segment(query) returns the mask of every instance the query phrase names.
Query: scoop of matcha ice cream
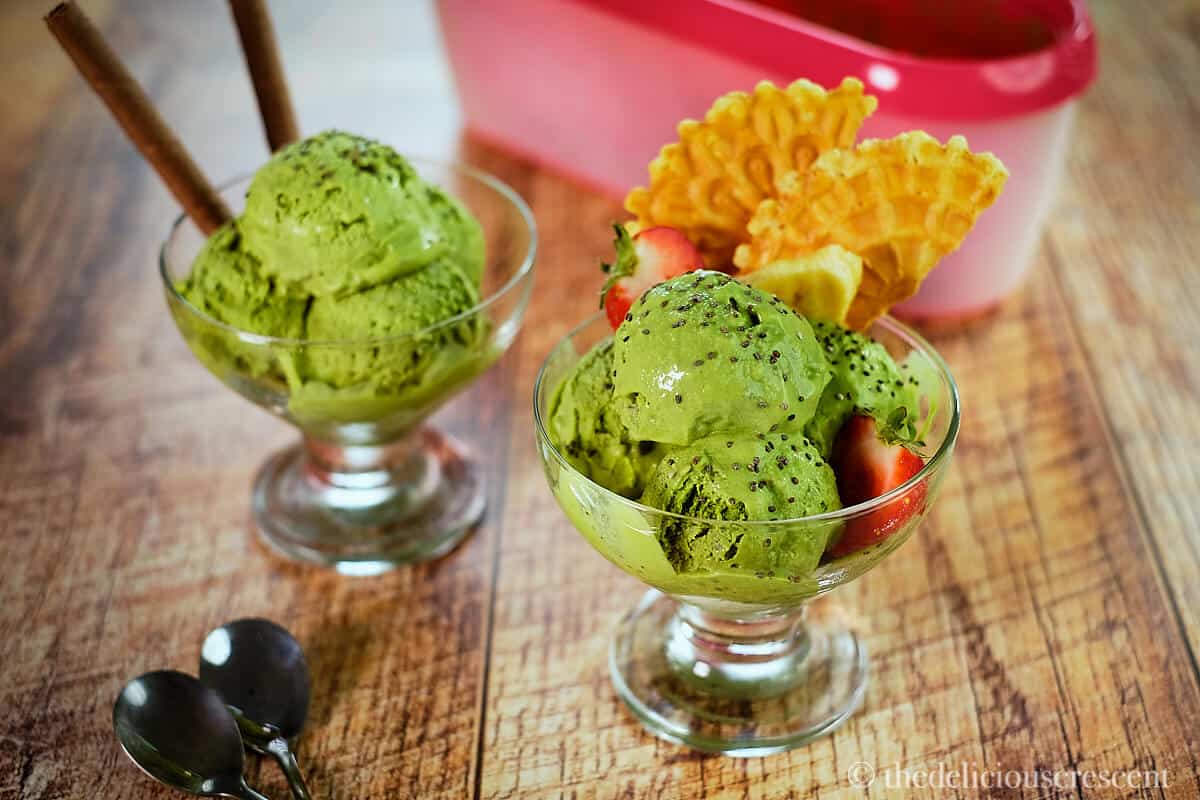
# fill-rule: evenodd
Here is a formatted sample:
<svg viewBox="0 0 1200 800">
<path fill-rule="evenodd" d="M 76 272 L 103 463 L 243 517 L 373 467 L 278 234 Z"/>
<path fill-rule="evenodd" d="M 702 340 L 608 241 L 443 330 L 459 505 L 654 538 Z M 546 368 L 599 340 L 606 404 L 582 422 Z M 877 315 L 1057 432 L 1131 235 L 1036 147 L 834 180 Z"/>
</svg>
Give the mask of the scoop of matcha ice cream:
<svg viewBox="0 0 1200 800">
<path fill-rule="evenodd" d="M 380 285 L 344 296 L 328 295 L 312 298 L 306 326 L 307 339 L 292 382 L 289 409 L 297 418 L 340 422 L 371 421 L 403 411 L 415 422 L 442 397 L 464 383 L 488 363 L 488 321 L 477 315 L 450 321 L 479 303 L 479 290 L 453 263 L 439 262 Z"/>
<path fill-rule="evenodd" d="M 722 521 L 779 520 L 816 514 L 841 508 L 834 473 L 814 445 L 801 435 L 773 433 L 748 437 L 719 433 L 666 454 L 651 477 L 641 501 L 645 504 L 682 515 Z M 658 531 L 661 548 L 678 574 L 736 570 L 804 579 L 818 562 L 834 527 L 829 522 L 779 527 L 778 532 L 766 533 L 733 525 L 708 525 L 700 521 L 664 520 Z"/>
<path fill-rule="evenodd" d="M 613 344 L 610 338 L 602 342 L 587 353 L 558 387 L 549 407 L 549 431 L 552 439 L 569 462 L 583 474 L 606 488 L 634 499 L 640 494 L 647 478 L 661 458 L 666 446 L 633 439 L 622 422 L 616 408 L 611 375 L 613 360 Z"/>
<path fill-rule="evenodd" d="M 482 226 L 463 206 L 435 185 L 425 183 L 424 188 L 426 199 L 438 222 L 438 227 L 445 243 L 445 252 L 441 259 L 455 265 L 468 277 L 474 286 L 480 287 L 482 283 L 486 249 Z"/>
<path fill-rule="evenodd" d="M 264 273 L 274 277 L 295 294 L 344 295 L 387 282 L 441 260 L 453 262 L 478 285 L 483 259 L 483 237 L 478 223 L 441 190 L 424 182 L 402 156 L 381 143 L 338 131 L 328 131 L 285 147 L 257 172 L 248 191 L 241 226 L 248 250 L 260 259 Z"/>
<path fill-rule="evenodd" d="M 658 546 L 651 560 L 673 573 L 655 585 L 664 586 L 675 580 L 713 581 L 750 580 L 755 596 L 768 596 L 770 578 L 787 593 L 801 586 L 812 588 L 812 573 L 841 524 L 835 521 L 795 521 L 841 508 L 835 475 L 826 460 L 834 438 L 851 413 L 867 413 L 886 423 L 916 421 L 918 378 L 897 367 L 883 345 L 833 323 L 809 323 L 772 296 L 718 273 L 700 271 L 671 279 L 648 290 L 634 305 L 611 339 L 592 349 L 558 387 L 549 422 L 550 437 L 576 468 L 591 479 L 633 498 L 641 485 L 640 503 L 681 516 L 659 519 L 655 533 Z M 644 546 L 644 526 L 629 525 L 630 541 L 611 546 L 614 552 L 637 552 Z M 782 520 L 769 530 L 741 523 Z"/>
<path fill-rule="evenodd" d="M 295 338 L 304 335 L 306 302 L 282 292 L 276 282 L 263 274 L 258 260 L 244 250 L 238 222 L 232 221 L 223 226 L 210 237 L 197 255 L 188 278 L 178 286 L 179 293 L 191 304 L 213 318 L 237 329 L 274 337 Z M 210 368 L 223 369 L 225 365 L 259 376 L 275 373 L 283 379 L 272 353 L 264 347 L 246 345 L 232 332 L 207 330 L 202 351 L 209 356 Z"/>
<path fill-rule="evenodd" d="M 816 410 L 819 397 L 829 380 L 829 368 L 810 324 L 773 296 L 719 273 L 699 270 L 664 282 L 643 293 L 614 335 L 613 381 L 617 397 L 626 401 L 617 407 L 622 420 L 634 438 L 685 446 L 712 433 L 800 432 Z"/>
<path fill-rule="evenodd" d="M 447 263 L 432 265 L 373 288 L 342 297 L 329 295 L 313 297 L 307 320 L 307 339 L 320 341 L 381 340 L 364 347 L 309 345 L 305 350 L 305 377 L 339 388 L 368 383 L 385 390 L 399 388 L 416 380 L 427 370 L 431 359 L 451 348 L 470 349 L 478 343 L 482 333 L 479 320 L 472 318 L 436 327 L 416 338 L 405 335 L 420 332 L 471 308 L 479 301 L 479 290 L 456 266 Z"/>
<path fill-rule="evenodd" d="M 918 410 L 916 380 L 902 373 L 884 346 L 864 335 L 831 322 L 813 322 L 813 329 L 830 366 L 831 378 L 822 393 L 814 417 L 805 425 L 804 432 L 824 454 L 828 455 L 839 430 L 853 413 L 870 415 L 880 423 L 886 423 L 901 408 L 905 409 L 904 418 L 909 425 L 916 423 Z"/>
<path fill-rule="evenodd" d="M 193 264 L 191 275 L 177 287 L 188 302 L 205 313 L 243 331 L 307 343 L 248 343 L 232 333 L 192 326 L 204 336 L 184 331 L 197 354 L 217 374 L 267 375 L 286 385 L 288 412 L 308 422 L 372 422 L 386 416 L 397 425 L 398 414 L 416 421 L 439 400 L 489 364 L 487 321 L 481 316 L 439 325 L 479 304 L 485 245 L 478 221 L 439 189 L 423 181 L 403 157 L 379 143 L 334 130 L 291 145 L 274 156 L 252 180 L 244 214 L 210 238 Z M 277 406 L 278 396 L 263 401 Z"/>
<path fill-rule="evenodd" d="M 216 319 L 238 329 L 275 337 L 292 338 L 303 335 L 305 302 L 282 292 L 275 280 L 263 275 L 259 261 L 244 250 L 237 220 L 225 224 L 208 239 L 197 256 L 188 277 L 179 288 L 181 294 L 191 303 Z"/>
</svg>

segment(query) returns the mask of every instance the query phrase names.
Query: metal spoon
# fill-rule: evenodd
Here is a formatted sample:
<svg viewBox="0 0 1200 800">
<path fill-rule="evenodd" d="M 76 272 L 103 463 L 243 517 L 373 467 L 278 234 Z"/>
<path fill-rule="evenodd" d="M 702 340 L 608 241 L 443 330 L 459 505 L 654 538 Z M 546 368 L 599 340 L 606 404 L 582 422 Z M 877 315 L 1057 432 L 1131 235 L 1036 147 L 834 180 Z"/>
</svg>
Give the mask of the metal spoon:
<svg viewBox="0 0 1200 800">
<path fill-rule="evenodd" d="M 193 677 L 174 671 L 155 671 L 128 682 L 118 697 L 113 712 L 114 729 L 124 751 L 144 772 L 166 785 L 199 795 L 240 798 L 244 800 L 269 800 L 264 796 L 249 788 L 243 778 L 244 756 L 242 740 L 236 723 L 220 696 Z"/>
<path fill-rule="evenodd" d="M 255 751 L 276 758 L 297 800 L 311 800 L 289 742 L 299 735 L 306 718 L 310 700 L 310 681 L 308 667 L 300 645 L 288 631 L 269 620 L 251 618 L 233 621 L 213 630 L 206 638 L 202 647 L 199 671 L 200 682 L 218 692 L 233 713 L 246 745 Z"/>
</svg>

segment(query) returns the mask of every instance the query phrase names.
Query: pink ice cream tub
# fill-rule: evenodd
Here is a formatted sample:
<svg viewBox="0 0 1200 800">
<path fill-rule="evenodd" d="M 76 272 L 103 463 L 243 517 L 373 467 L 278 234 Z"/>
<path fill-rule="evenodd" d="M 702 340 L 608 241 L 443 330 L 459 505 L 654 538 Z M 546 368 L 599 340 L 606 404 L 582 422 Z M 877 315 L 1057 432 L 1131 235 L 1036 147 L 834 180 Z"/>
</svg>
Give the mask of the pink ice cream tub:
<svg viewBox="0 0 1200 800">
<path fill-rule="evenodd" d="M 1012 173 L 1001 197 L 980 219 L 966 243 L 931 274 L 917 295 L 896 309 L 902 314 L 920 317 L 970 316 L 990 308 L 1017 287 L 1026 273 L 1065 160 L 1074 100 L 1094 78 L 1096 62 L 1094 31 L 1083 0 L 682 0 L 668 3 L 649 0 L 438 0 L 441 25 L 469 130 L 574 177 L 617 199 L 647 180 L 646 165 L 674 135 L 680 119 L 701 117 L 716 96 L 769 79 L 781 85 L 801 76 L 832 88 L 846 76 L 857 76 L 879 100 L 878 111 L 863 125 L 862 137 L 889 137 L 906 130 L 923 129 L 943 141 L 954 133 L 966 136 L 973 150 L 993 151 Z"/>
</svg>

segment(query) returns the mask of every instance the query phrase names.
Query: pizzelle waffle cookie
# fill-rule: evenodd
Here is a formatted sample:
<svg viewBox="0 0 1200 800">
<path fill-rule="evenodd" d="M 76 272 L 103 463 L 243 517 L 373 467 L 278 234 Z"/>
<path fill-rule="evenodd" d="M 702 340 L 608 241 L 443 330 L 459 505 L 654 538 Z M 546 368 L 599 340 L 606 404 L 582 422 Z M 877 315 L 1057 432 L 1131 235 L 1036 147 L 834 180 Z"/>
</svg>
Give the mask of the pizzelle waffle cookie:
<svg viewBox="0 0 1200 800">
<path fill-rule="evenodd" d="M 862 279 L 845 319 L 847 326 L 862 330 L 894 304 L 913 295 L 936 262 L 959 246 L 981 212 L 996 200 L 1009 174 L 1001 162 L 989 153 L 971 153 L 963 136 L 952 137 L 944 146 L 922 131 L 912 131 L 887 140 L 866 140 L 855 148 L 832 150 L 822 155 L 806 170 L 798 170 L 780 178 L 776 197 L 762 200 L 748 224 L 749 241 L 738 246 L 733 260 L 742 273 L 751 273 L 782 259 L 796 258 L 834 243 L 863 258 Z"/>
<path fill-rule="evenodd" d="M 684 120 L 678 127 L 679 141 L 665 146 L 649 166 L 650 186 L 633 189 L 624 203 L 641 228 L 661 225 L 678 229 L 696 245 L 710 268 L 729 270 L 735 249 L 748 241 L 747 224 L 762 200 L 778 195 L 778 181 L 790 172 L 807 170 L 823 153 L 852 146 L 863 120 L 873 112 L 878 101 L 863 92 L 862 82 L 848 77 L 832 92 L 806 80 L 798 80 L 782 89 L 764 80 L 751 93 L 735 92 L 719 97 L 702 121 Z"/>
</svg>

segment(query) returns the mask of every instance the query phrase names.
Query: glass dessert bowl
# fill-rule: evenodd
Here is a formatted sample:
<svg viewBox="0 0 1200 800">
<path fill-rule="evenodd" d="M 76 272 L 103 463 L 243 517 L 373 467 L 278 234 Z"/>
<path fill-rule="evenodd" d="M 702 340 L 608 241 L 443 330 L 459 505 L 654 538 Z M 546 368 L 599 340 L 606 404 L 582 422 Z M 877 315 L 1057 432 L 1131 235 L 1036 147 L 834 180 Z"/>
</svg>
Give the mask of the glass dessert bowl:
<svg viewBox="0 0 1200 800">
<path fill-rule="evenodd" d="M 916 475 L 891 491 L 867 501 L 820 514 L 767 521 L 725 521 L 673 513 L 650 507 L 603 487 L 577 469 L 551 436 L 550 413 L 558 387 L 588 352 L 614 334 L 602 313 L 581 324 L 550 352 L 535 385 L 534 414 L 539 450 L 553 495 L 574 526 L 609 561 L 653 588 L 618 624 L 610 646 L 610 671 L 617 691 L 645 726 L 658 736 L 705 751 L 743 756 L 764 755 L 795 747 L 833 730 L 860 706 L 867 685 L 868 663 L 864 644 L 853 631 L 830 620 L 806 618 L 808 602 L 865 573 L 906 541 L 932 506 L 951 458 L 960 422 L 957 388 L 944 362 L 923 338 L 894 319 L 882 317 L 866 332 L 898 362 L 921 376 L 920 414 L 925 430 L 921 451 L 925 464 Z M 817 555 L 849 525 L 910 501 L 912 510 L 883 541 L 834 557 Z M 788 552 L 807 553 L 816 567 L 797 573 L 786 569 Z M 692 567 L 680 570 L 666 549 L 689 548 Z M 776 437 L 780 448 L 791 448 L 786 435 L 763 434 L 770 450 Z"/>
<path fill-rule="evenodd" d="M 413 331 L 388 335 L 389 318 L 420 313 L 419 303 L 440 304 L 456 287 L 438 285 L 434 278 L 417 301 L 411 293 L 364 293 L 328 306 L 333 325 L 352 326 L 355 337 L 291 338 L 262 335 L 225 323 L 188 301 L 182 290 L 207 239 L 186 216 L 175 221 L 160 252 L 160 271 L 170 312 L 193 353 L 214 375 L 245 398 L 299 428 L 303 441 L 272 456 L 259 471 L 253 487 L 253 510 L 258 532 L 271 547 L 289 558 L 333 566 L 347 574 L 375 574 L 399 564 L 434 558 L 452 549 L 482 517 L 485 501 L 482 473 L 465 448 L 449 436 L 423 424 L 426 418 L 485 371 L 510 346 L 520 327 L 531 291 L 536 238 L 533 216 L 523 200 L 501 181 L 467 166 L 412 159 L 418 176 L 455 199 L 481 226 L 484 250 L 477 300 L 463 310 Z M 221 192 L 236 215 L 242 213 L 251 177 L 229 182 Z M 220 290 L 242 303 L 254 291 L 233 280 Z M 311 317 L 319 312 L 312 301 L 298 312 Z"/>
</svg>

